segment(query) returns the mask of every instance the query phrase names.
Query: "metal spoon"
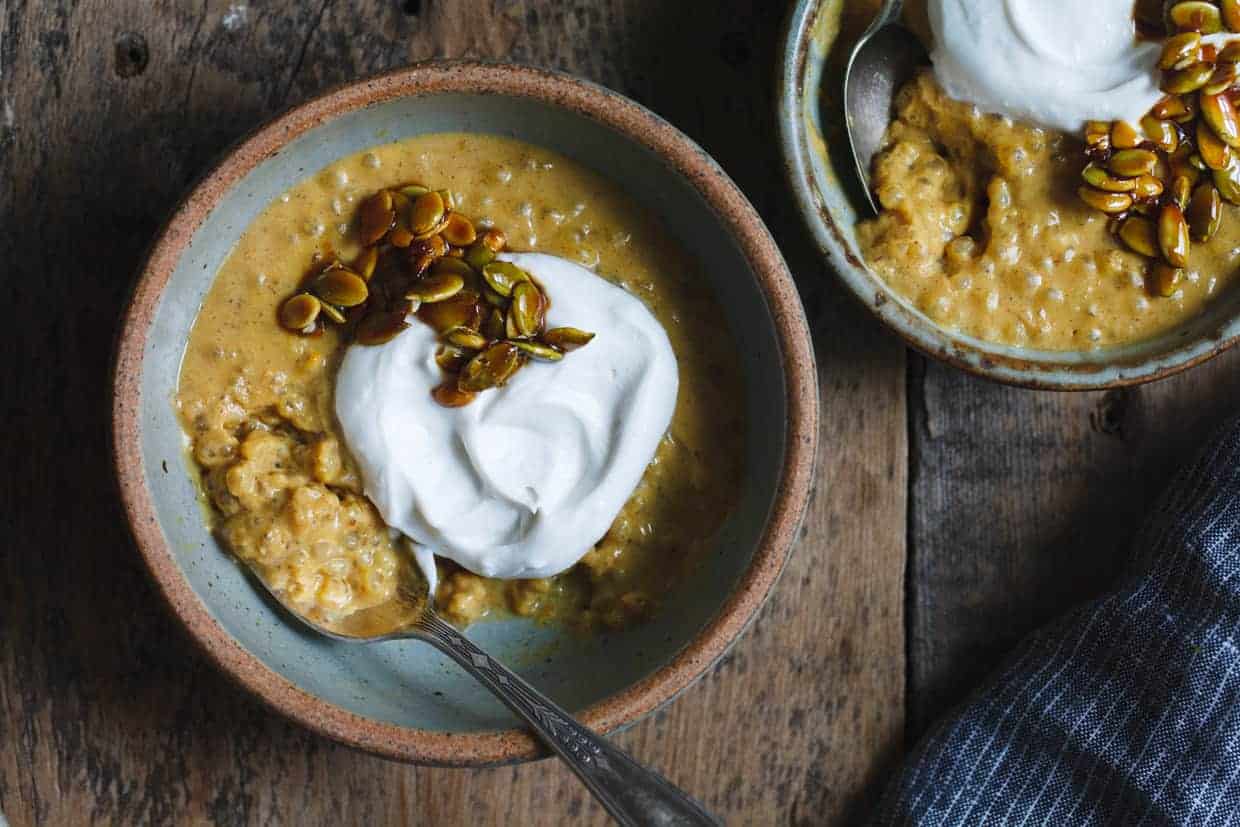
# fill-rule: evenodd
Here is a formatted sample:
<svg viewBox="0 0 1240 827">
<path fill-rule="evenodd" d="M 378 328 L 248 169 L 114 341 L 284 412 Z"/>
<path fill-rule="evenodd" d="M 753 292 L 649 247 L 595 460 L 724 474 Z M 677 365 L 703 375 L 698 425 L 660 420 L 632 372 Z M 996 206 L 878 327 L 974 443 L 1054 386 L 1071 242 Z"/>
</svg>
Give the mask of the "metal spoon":
<svg viewBox="0 0 1240 827">
<path fill-rule="evenodd" d="M 356 613 L 330 628 L 311 621 L 291 607 L 255 573 L 255 578 L 282 607 L 305 626 L 331 639 L 351 643 L 369 643 L 408 639 L 420 640 L 439 649 L 488 689 L 533 730 L 566 763 L 613 818 L 624 827 L 643 827 L 647 825 L 721 825 L 720 821 L 656 772 L 643 767 L 627 754 L 573 719 L 567 712 L 485 652 L 436 615 L 425 594 L 426 584 L 422 581 L 420 595 L 412 585 L 402 585 L 397 598 L 388 604 Z"/>
<path fill-rule="evenodd" d="M 879 206 L 873 192 L 870 173 L 874 157 L 881 147 L 892 118 L 893 103 L 896 92 L 928 58 L 926 48 L 917 37 L 900 23 L 904 0 L 885 0 L 874 21 L 861 37 L 850 55 L 844 81 L 845 88 L 844 103 L 847 132 L 856 170 L 872 209 L 877 213 Z"/>
</svg>

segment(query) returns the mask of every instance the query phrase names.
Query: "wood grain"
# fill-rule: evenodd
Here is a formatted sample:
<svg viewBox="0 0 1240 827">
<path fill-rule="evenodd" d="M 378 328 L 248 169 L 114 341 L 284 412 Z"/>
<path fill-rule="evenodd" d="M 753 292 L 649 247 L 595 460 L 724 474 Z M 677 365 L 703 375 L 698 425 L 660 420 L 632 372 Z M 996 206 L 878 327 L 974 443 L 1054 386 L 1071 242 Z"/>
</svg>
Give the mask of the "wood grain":
<svg viewBox="0 0 1240 827">
<path fill-rule="evenodd" d="M 909 600 L 910 736 L 918 736 L 933 719 L 958 702 L 1026 633 L 1100 591 L 1120 573 L 1129 559 L 1129 542 L 1138 523 L 1174 471 L 1196 451 L 1223 417 L 1240 409 L 1240 352 L 1233 352 L 1178 377 L 1136 389 L 1085 394 L 1051 394 L 1004 388 L 918 358 L 910 386 L 911 447 L 910 578 L 916 585 Z"/>
<path fill-rule="evenodd" d="M 10 545 L 0 560 L 0 803 L 11 824 L 510 824 L 601 823 L 603 815 L 555 763 L 472 772 L 405 767 L 337 746 L 267 713 L 209 669 L 161 610 L 136 560 L 112 491 L 105 436 L 110 345 L 129 281 L 159 223 L 198 173 L 229 144 L 279 110 L 338 82 L 433 55 L 508 58 L 572 71 L 631 94 L 699 139 L 738 180 L 775 231 L 800 279 L 817 335 L 825 407 L 819 489 L 800 549 L 760 622 L 701 685 L 618 740 L 737 824 L 821 824 L 860 815 L 901 743 L 904 709 L 903 596 L 906 472 L 903 351 L 835 288 L 804 237 L 781 175 L 769 93 L 783 6 L 759 0 L 382 0 L 247 4 L 212 0 L 0 0 L 0 270 L 5 274 L 7 375 L 3 409 L 9 437 L 0 443 L 2 527 Z"/>
</svg>

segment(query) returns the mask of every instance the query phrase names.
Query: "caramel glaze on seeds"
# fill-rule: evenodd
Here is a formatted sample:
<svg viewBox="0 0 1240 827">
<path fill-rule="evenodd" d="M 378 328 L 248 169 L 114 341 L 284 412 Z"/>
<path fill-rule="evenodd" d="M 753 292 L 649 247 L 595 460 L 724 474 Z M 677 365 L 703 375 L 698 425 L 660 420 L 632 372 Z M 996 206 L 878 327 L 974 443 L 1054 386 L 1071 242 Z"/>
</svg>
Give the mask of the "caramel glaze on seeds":
<svg viewBox="0 0 1240 827">
<path fill-rule="evenodd" d="M 409 181 L 426 181 L 451 189 L 457 206 L 479 222 L 505 228 L 509 248 L 554 253 L 594 267 L 641 297 L 666 329 L 679 362 L 680 393 L 671 426 L 645 476 L 603 540 L 571 571 L 545 580 L 491 581 L 441 561 L 437 605 L 458 624 L 503 611 L 563 622 L 585 630 L 622 627 L 646 618 L 699 564 L 738 494 L 744 449 L 740 378 L 732 340 L 692 263 L 643 210 L 599 176 L 560 156 L 510 139 L 445 133 L 373 148 L 333 164 L 279 198 L 248 228 L 218 274 L 197 318 L 183 362 L 176 403 L 219 537 L 304 614 L 329 624 L 392 598 L 399 582 L 413 575 L 408 553 L 391 540 L 388 529 L 366 497 L 334 417 L 333 389 L 342 349 L 339 328 L 330 324 L 316 337 L 291 334 L 275 324 L 281 303 L 302 286 L 307 262 L 335 255 L 353 263 L 361 250 L 349 221 L 362 200 L 377 190 Z"/>
<path fill-rule="evenodd" d="M 1077 195 L 1085 162 L 1081 139 L 979 113 L 974 106 L 948 99 L 927 69 L 898 93 L 897 116 L 889 131 L 887 146 L 875 162 L 874 183 L 883 213 L 858 226 L 858 238 L 870 266 L 885 283 L 940 325 L 984 340 L 1049 350 L 1085 349 L 1143 340 L 1180 325 L 1233 282 L 1240 257 L 1240 222 L 1226 222 L 1208 242 L 1193 244 L 1184 278 L 1168 298 L 1151 298 L 1144 285 L 1149 262 L 1142 256 L 1121 248 L 1108 228 L 1108 217 L 1084 204 Z"/>
</svg>

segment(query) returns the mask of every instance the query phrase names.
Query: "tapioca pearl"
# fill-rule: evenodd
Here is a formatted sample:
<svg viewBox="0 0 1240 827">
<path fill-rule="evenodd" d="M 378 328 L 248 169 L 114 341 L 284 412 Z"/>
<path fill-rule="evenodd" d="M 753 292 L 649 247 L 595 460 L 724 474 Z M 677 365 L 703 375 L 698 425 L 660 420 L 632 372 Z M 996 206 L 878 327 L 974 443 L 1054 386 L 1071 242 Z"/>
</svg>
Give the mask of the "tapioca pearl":
<svg viewBox="0 0 1240 827">
<path fill-rule="evenodd" d="M 1088 338 L 1091 342 L 1096 343 L 1101 341 L 1103 337 L 1102 331 L 1097 328 L 1091 328 L 1088 333 Z"/>
<path fill-rule="evenodd" d="M 1021 258 L 1021 248 L 1017 245 L 1013 244 L 1002 247 L 999 251 L 999 257 L 1002 262 L 1006 264 L 1013 265 L 1019 262 Z"/>
<path fill-rule="evenodd" d="M 1140 288 L 1144 286 L 1145 281 L 1144 276 L 1141 272 L 1135 271 L 1129 271 L 1129 285 L 1135 288 Z"/>
<path fill-rule="evenodd" d="M 526 241 L 530 248 L 536 247 L 538 243 L 538 236 L 532 233 L 527 236 Z"/>
<path fill-rule="evenodd" d="M 1091 317 L 1098 317 L 1100 314 L 1100 309 L 1096 303 L 1092 303 L 1087 306 L 1086 310 L 1087 314 Z"/>
<path fill-rule="evenodd" d="M 967 291 L 971 289 L 973 285 L 973 281 L 972 276 L 966 274 L 959 279 L 957 286 L 962 290 Z"/>
<path fill-rule="evenodd" d="M 346 169 L 338 168 L 331 173 L 330 181 L 339 189 L 343 189 L 349 185 L 350 181 L 350 177 Z"/>
<path fill-rule="evenodd" d="M 378 169 L 381 165 L 381 160 L 377 154 L 370 152 L 363 157 L 363 165 L 371 169 Z"/>
<path fill-rule="evenodd" d="M 495 221 L 491 218 L 487 216 L 483 216 L 475 221 L 476 227 L 485 230 L 495 228 Z"/>
<path fill-rule="evenodd" d="M 518 210 L 519 214 L 525 219 L 527 223 L 532 223 L 534 212 L 534 207 L 532 203 L 528 202 L 523 202 L 519 205 Z"/>
<path fill-rule="evenodd" d="M 1144 296 L 1138 296 L 1134 302 L 1134 309 L 1138 312 L 1146 312 L 1150 306 L 1149 300 Z"/>
<path fill-rule="evenodd" d="M 290 193 L 281 193 L 279 200 L 283 203 L 289 203 L 291 199 Z"/>
<path fill-rule="evenodd" d="M 1184 298 L 1184 292 L 1183 288 L 1179 288 L 1169 297 L 1174 301 L 1178 302 L 1182 302 Z"/>
<path fill-rule="evenodd" d="M 557 226 L 562 225 L 566 219 L 565 213 L 552 209 L 544 210 L 544 218 Z"/>
<path fill-rule="evenodd" d="M 1073 247 L 1068 247 L 1063 252 L 1060 259 L 1065 263 L 1070 263 L 1075 260 L 1077 253 L 1076 249 Z"/>
<path fill-rule="evenodd" d="M 1059 213 L 1053 210 L 1047 213 L 1046 218 L 1046 223 L 1048 227 L 1058 227 L 1061 223 L 1061 219 Z"/>
<path fill-rule="evenodd" d="M 1215 291 L 1217 284 L 1217 277 L 1210 277 L 1207 282 L 1206 289 L 1207 295 L 1212 295 Z"/>
<path fill-rule="evenodd" d="M 1048 299 L 1055 302 L 1060 303 L 1064 302 L 1065 296 L 1062 290 L 1058 288 L 1049 288 L 1046 294 Z"/>
<path fill-rule="evenodd" d="M 584 202 L 579 202 L 574 205 L 572 215 L 575 217 L 579 216 L 584 213 L 587 208 L 587 204 Z"/>
<path fill-rule="evenodd" d="M 1024 322 L 1018 321 L 1011 326 L 1011 336 L 1013 340 L 1019 342 L 1026 341 L 1029 337 L 1029 333 L 1028 328 Z"/>
<path fill-rule="evenodd" d="M 592 248 L 588 247 L 583 247 L 578 250 L 578 258 L 584 266 L 592 269 L 598 266 L 600 259 L 600 254 Z"/>
<path fill-rule="evenodd" d="M 1025 277 L 1025 285 L 1029 293 L 1034 294 L 1042 285 L 1043 281 L 1043 277 L 1039 274 L 1035 272 L 1028 272 Z"/>
<path fill-rule="evenodd" d="M 1186 279 L 1189 283 L 1193 284 L 1197 284 L 1200 280 L 1200 272 L 1195 270 L 1189 270 L 1186 275 Z"/>
<path fill-rule="evenodd" d="M 339 223 L 336 228 L 337 233 L 341 236 L 347 236 L 349 231 L 349 226 L 345 223 Z"/>
<path fill-rule="evenodd" d="M 632 233 L 621 231 L 617 231 L 612 234 L 611 239 L 612 244 L 617 247 L 624 247 L 630 244 L 632 237 Z"/>
<path fill-rule="evenodd" d="M 512 179 L 513 175 L 512 171 L 505 167 L 501 167 L 496 173 L 496 177 L 499 182 L 503 184 L 508 184 Z"/>
<path fill-rule="evenodd" d="M 1000 296 L 998 292 L 992 290 L 987 295 L 985 304 L 987 311 L 994 312 L 998 310 L 1000 302 Z"/>
</svg>

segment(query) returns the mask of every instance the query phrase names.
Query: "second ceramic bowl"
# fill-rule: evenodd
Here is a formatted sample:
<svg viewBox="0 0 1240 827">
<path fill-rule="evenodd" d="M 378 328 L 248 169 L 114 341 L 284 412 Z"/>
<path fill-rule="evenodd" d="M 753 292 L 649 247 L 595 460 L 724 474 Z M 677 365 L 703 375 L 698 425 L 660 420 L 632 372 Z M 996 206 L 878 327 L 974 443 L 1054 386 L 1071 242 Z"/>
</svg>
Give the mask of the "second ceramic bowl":
<svg viewBox="0 0 1240 827">
<path fill-rule="evenodd" d="M 451 63 L 425 65 L 356 83 L 306 103 L 255 133 L 203 179 L 165 227 L 139 279 L 117 349 L 112 436 L 121 494 L 139 549 L 172 610 L 220 668 L 278 711 L 333 738 L 398 759 L 451 765 L 482 765 L 537 757 L 541 748 L 487 692 L 428 646 L 405 641 L 357 647 L 311 636 L 277 612 L 207 531 L 184 451 L 184 438 L 172 405 L 181 356 L 197 310 L 217 270 L 248 224 L 276 197 L 329 163 L 377 144 L 435 131 L 508 135 L 562 153 L 606 175 L 653 212 L 701 263 L 736 338 L 746 386 L 747 440 L 747 474 L 742 499 L 703 569 L 654 621 L 622 634 L 588 642 L 554 628 L 517 620 L 476 624 L 469 634 L 598 731 L 629 725 L 687 687 L 720 657 L 755 615 L 772 588 L 792 545 L 809 496 L 817 431 L 818 399 L 812 350 L 803 310 L 784 262 L 758 215 L 722 170 L 684 135 L 642 107 L 604 89 L 560 75 L 515 66 Z"/>
<path fill-rule="evenodd" d="M 1168 376 L 1213 357 L 1240 340 L 1240 289 L 1233 289 L 1185 325 L 1150 340 L 1120 347 L 1064 352 L 1021 348 L 992 343 L 942 328 L 901 297 L 888 290 L 864 262 L 853 228 L 867 209 L 853 179 L 840 110 L 843 62 L 859 26 L 841 34 L 841 15 L 858 9 L 873 11 L 879 4 L 870 0 L 799 0 L 788 21 L 778 82 L 778 117 L 785 164 L 799 207 L 823 255 L 847 286 L 883 323 L 920 351 L 974 374 L 1015 385 L 1042 389 L 1084 390 L 1133 385 Z"/>
</svg>

